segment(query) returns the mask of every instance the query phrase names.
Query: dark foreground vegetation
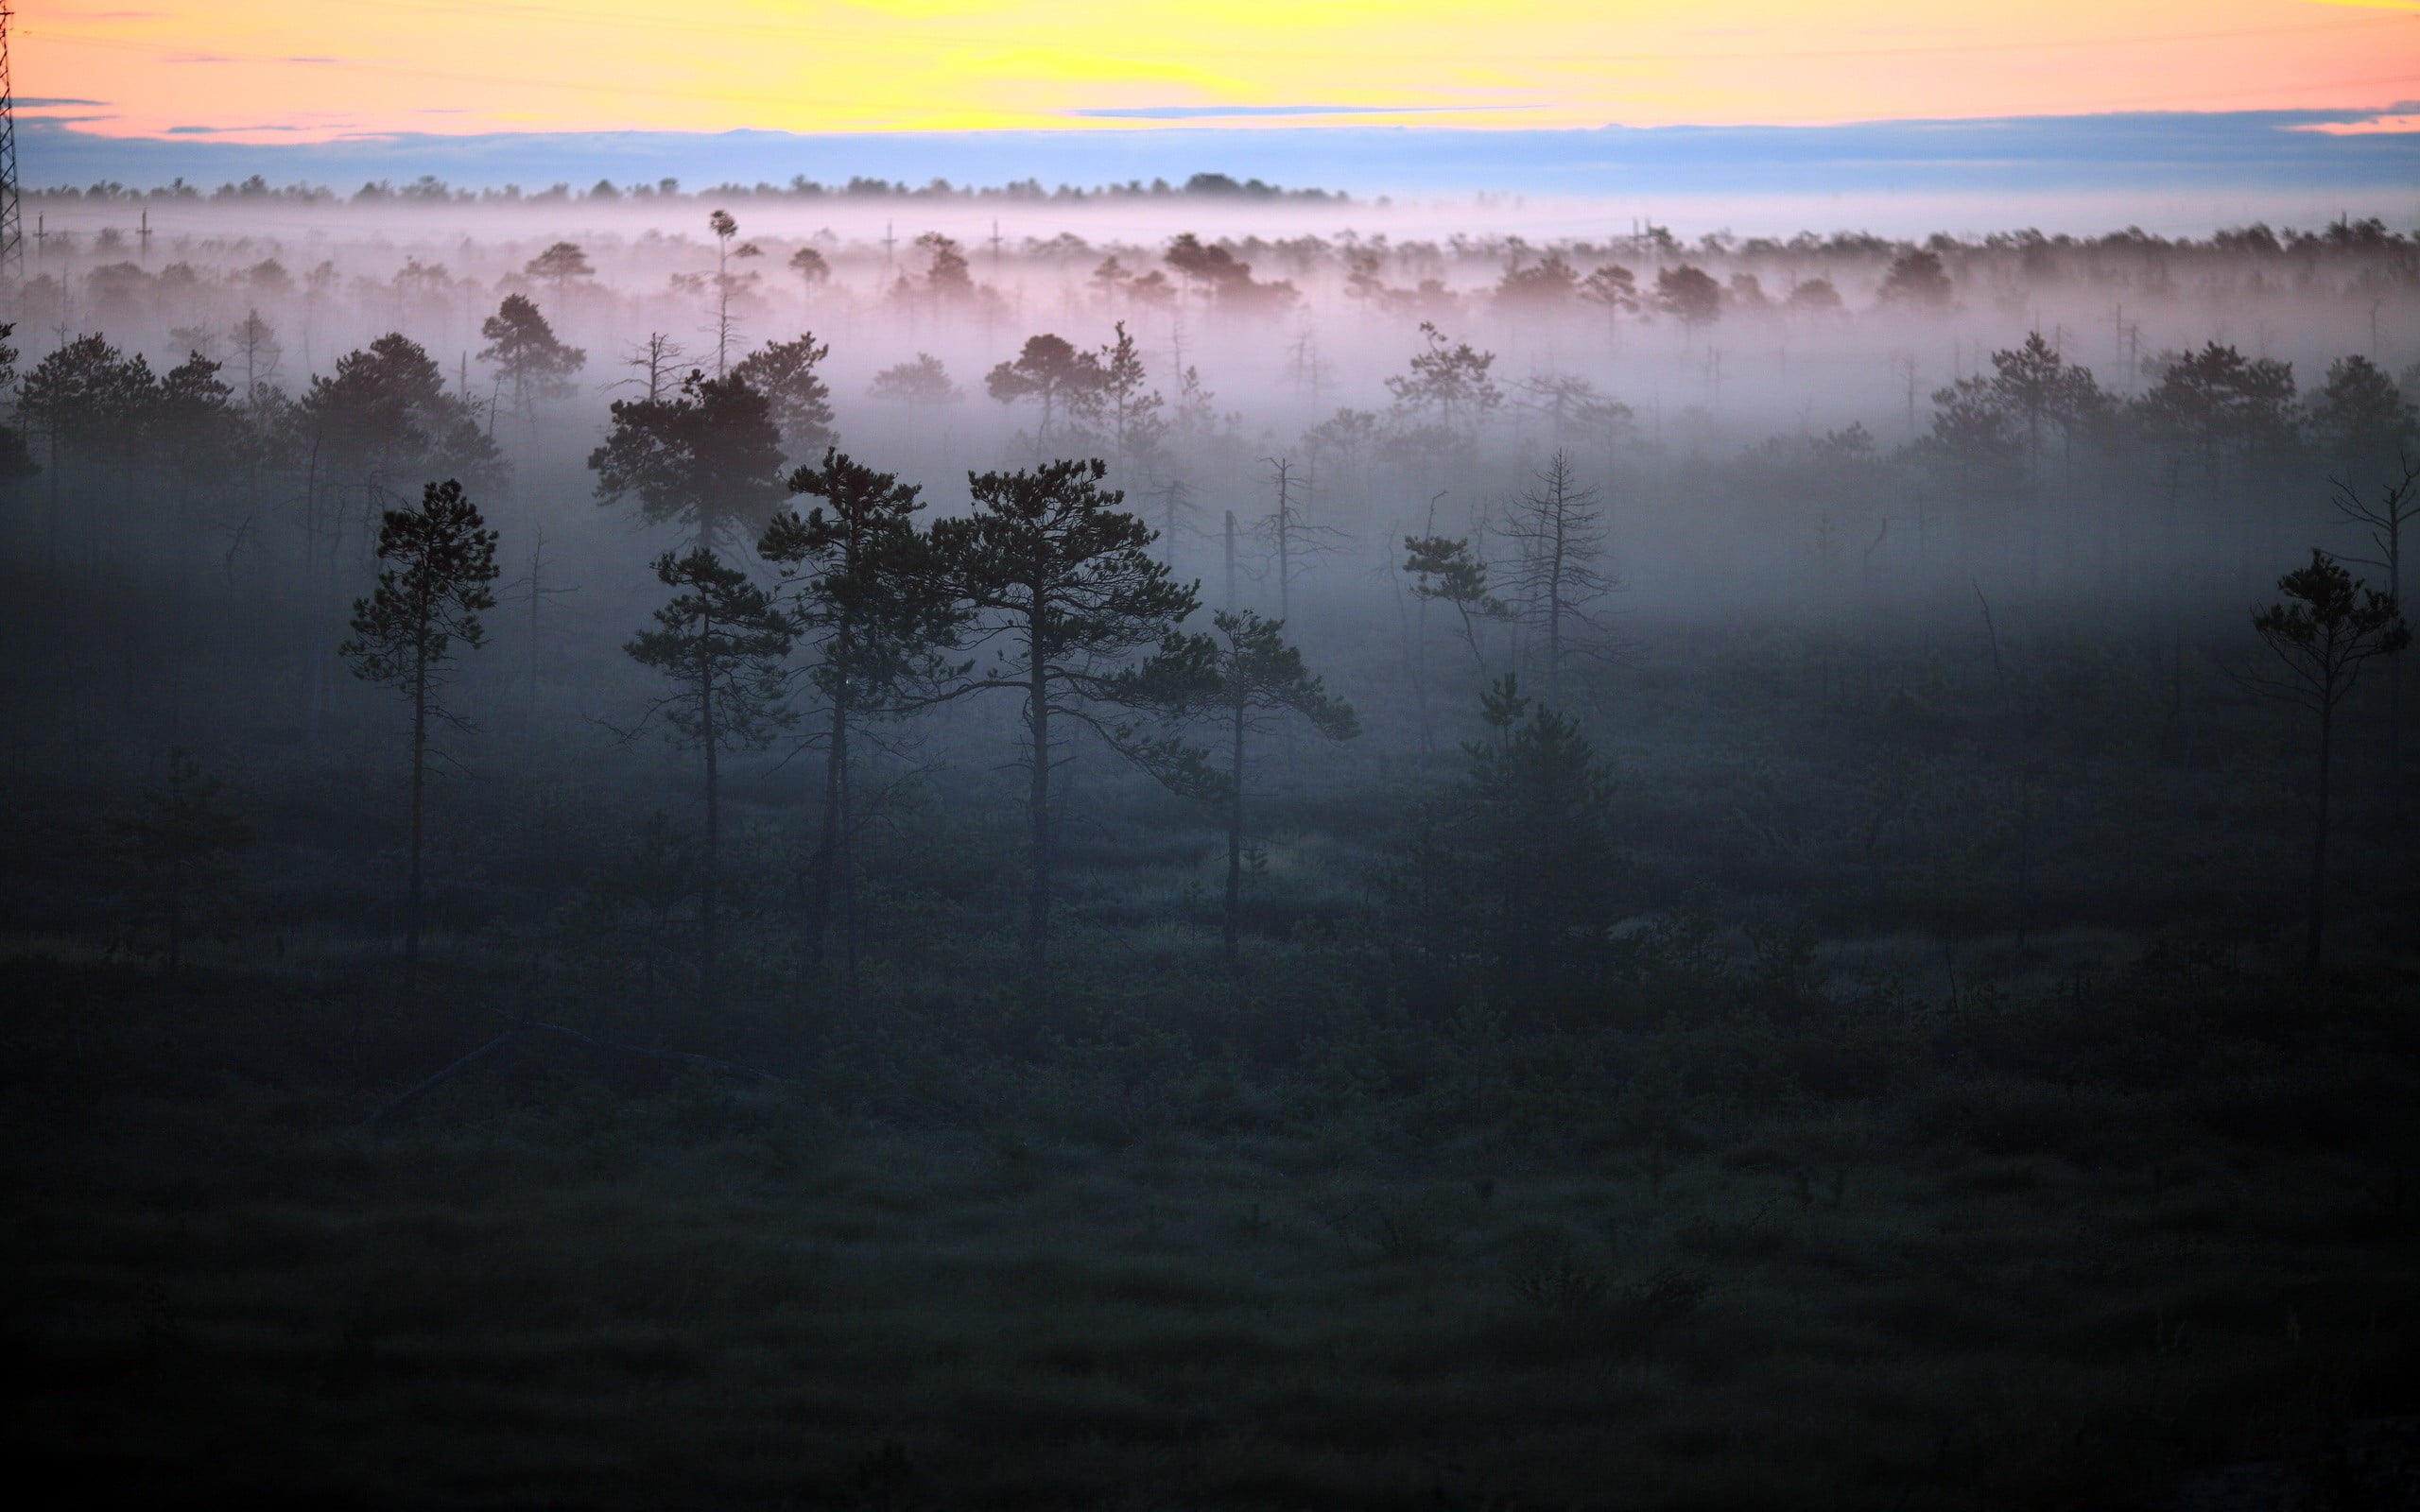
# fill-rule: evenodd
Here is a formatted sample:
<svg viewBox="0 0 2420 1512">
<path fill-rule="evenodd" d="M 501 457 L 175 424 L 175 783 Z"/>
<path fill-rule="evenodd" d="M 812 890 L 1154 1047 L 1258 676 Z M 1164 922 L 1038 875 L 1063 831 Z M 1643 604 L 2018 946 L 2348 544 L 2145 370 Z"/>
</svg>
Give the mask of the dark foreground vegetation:
<svg viewBox="0 0 2420 1512">
<path fill-rule="evenodd" d="M 603 413 L 569 412 L 582 359 L 517 292 L 490 319 L 487 399 L 399 332 L 348 352 L 295 397 L 199 354 L 161 375 L 98 335 L 58 339 L 18 387 L 1 565 L 0 1349 L 13 1467 L 90 1504 L 945 1508 L 2405 1508 L 2420 1494 L 2420 904 L 2402 705 L 2401 533 L 2420 498 L 2413 416 L 2388 358 L 2338 357 L 2305 393 L 2287 362 L 2202 341 L 2106 389 L 2038 333 L 1972 360 L 1901 449 L 1853 428 L 1668 449 L 1590 377 L 1537 376 L 1527 431 L 1472 343 L 1409 324 L 1383 411 L 1341 408 L 1257 456 L 1187 368 L 1168 407 L 1134 338 L 1007 337 L 983 387 L 1016 435 L 929 434 L 951 388 L 860 425 L 817 376 L 821 342 L 736 340 L 733 274 L 709 283 L 717 376 L 653 364 Z M 1892 276 L 1946 306 L 1948 275 L 1910 251 Z M 1670 272 L 1668 304 L 1743 298 Z"/>
</svg>

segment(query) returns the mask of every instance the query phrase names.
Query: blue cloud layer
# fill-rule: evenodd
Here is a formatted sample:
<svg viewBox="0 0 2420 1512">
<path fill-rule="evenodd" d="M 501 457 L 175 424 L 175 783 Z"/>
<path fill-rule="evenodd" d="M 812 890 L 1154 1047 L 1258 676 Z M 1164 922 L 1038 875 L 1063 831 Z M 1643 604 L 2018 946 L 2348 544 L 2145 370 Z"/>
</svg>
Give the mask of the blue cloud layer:
<svg viewBox="0 0 2420 1512">
<path fill-rule="evenodd" d="M 1886 122 L 1825 127 L 1685 127 L 1548 130 L 1351 126 L 880 134 L 601 132 L 379 135 L 324 144 L 241 145 L 189 135 L 171 140 L 112 140 L 37 118 L 19 123 L 23 180 L 31 185 L 116 180 L 142 187 L 180 178 L 207 186 L 258 173 L 277 184 L 307 180 L 347 189 L 366 180 L 436 175 L 460 185 L 629 182 L 676 176 L 687 183 L 786 181 L 796 174 L 831 184 L 856 176 L 985 184 L 1020 180 L 1083 185 L 1213 172 L 1361 193 L 1495 191 L 1543 194 L 2060 191 L 2289 188 L 2395 192 L 2420 187 L 2420 133 L 2326 134 L 2307 128 L 2360 118 L 2348 112 L 2263 112 Z"/>
</svg>

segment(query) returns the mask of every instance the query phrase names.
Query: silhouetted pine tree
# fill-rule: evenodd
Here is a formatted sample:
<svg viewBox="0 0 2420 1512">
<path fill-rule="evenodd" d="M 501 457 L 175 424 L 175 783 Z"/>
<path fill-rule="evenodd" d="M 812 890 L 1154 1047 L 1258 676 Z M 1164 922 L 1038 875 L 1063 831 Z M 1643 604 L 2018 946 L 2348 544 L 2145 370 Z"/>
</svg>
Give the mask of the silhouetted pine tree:
<svg viewBox="0 0 2420 1512">
<path fill-rule="evenodd" d="M 463 724 L 440 699 L 458 644 L 475 649 L 484 644 L 484 628 L 477 615 L 495 603 L 488 586 L 499 575 L 494 556 L 497 539 L 456 481 L 427 484 L 418 508 L 384 511 L 377 558 L 391 564 L 381 572 L 374 593 L 354 603 L 351 636 L 338 649 L 358 678 L 402 691 L 411 709 L 409 829 L 405 929 L 405 988 L 407 999 L 416 992 L 423 910 L 425 776 L 432 726 Z"/>
<path fill-rule="evenodd" d="M 653 614 L 654 627 L 641 632 L 624 646 L 631 658 L 665 675 L 676 690 L 651 703 L 648 718 L 662 717 L 682 742 L 700 751 L 703 762 L 704 816 L 700 882 L 700 996 L 701 1007 L 714 1007 L 720 900 L 720 760 L 725 751 L 761 748 L 795 720 L 785 696 L 784 662 L 796 636 L 796 626 L 766 592 L 703 546 L 681 555 L 666 553 L 653 563 L 656 576 L 675 595 Z"/>
</svg>

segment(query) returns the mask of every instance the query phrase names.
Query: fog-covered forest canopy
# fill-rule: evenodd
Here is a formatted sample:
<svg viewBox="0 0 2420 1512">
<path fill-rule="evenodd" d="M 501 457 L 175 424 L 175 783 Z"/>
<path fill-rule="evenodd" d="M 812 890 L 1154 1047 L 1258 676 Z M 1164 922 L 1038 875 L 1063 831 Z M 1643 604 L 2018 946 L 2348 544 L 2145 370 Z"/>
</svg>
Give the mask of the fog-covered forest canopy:
<svg viewBox="0 0 2420 1512">
<path fill-rule="evenodd" d="M 2420 1076 L 2406 530 L 2420 515 L 2420 232 L 2358 216 L 2201 234 L 1678 233 L 1599 207 L 1396 205 L 1214 177 L 1080 193 L 869 184 L 458 192 L 441 184 L 28 194 L 27 277 L 9 288 L 0 489 L 7 1104 L 26 1248 L 8 1335 L 67 1381 L 34 1415 L 70 1463 L 134 1413 L 164 1435 L 126 1473 L 158 1491 L 224 1443 L 206 1486 L 478 1503 L 551 1488 L 582 1504 L 1148 1505 L 1937 1505 L 2157 1504 L 2215 1465 L 2276 1459 L 2364 1491 L 2360 1434 L 2411 1406 Z M 527 1398 L 475 1453 L 435 1425 L 486 1391 Z M 269 1402 L 312 1423 L 311 1448 L 258 1426 Z"/>
</svg>

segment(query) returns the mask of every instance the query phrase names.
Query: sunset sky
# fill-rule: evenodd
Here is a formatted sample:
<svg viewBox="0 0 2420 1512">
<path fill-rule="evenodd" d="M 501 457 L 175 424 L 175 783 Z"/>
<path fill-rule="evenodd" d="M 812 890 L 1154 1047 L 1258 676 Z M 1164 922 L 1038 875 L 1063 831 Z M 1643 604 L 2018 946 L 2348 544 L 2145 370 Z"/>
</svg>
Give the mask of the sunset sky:
<svg viewBox="0 0 2420 1512">
<path fill-rule="evenodd" d="M 287 143 L 386 132 L 776 129 L 805 132 L 1391 124 L 1513 128 L 1822 122 L 2169 111 L 2323 110 L 2372 113 L 2420 97 L 2420 4 L 2300 0 L 1391 0 L 1308 5 L 1260 0 L 689 0 L 674 6 L 618 0 L 17 0 L 13 73 L 23 111 L 98 134 Z M 2409 114 L 2377 126 L 2411 130 Z"/>
</svg>

